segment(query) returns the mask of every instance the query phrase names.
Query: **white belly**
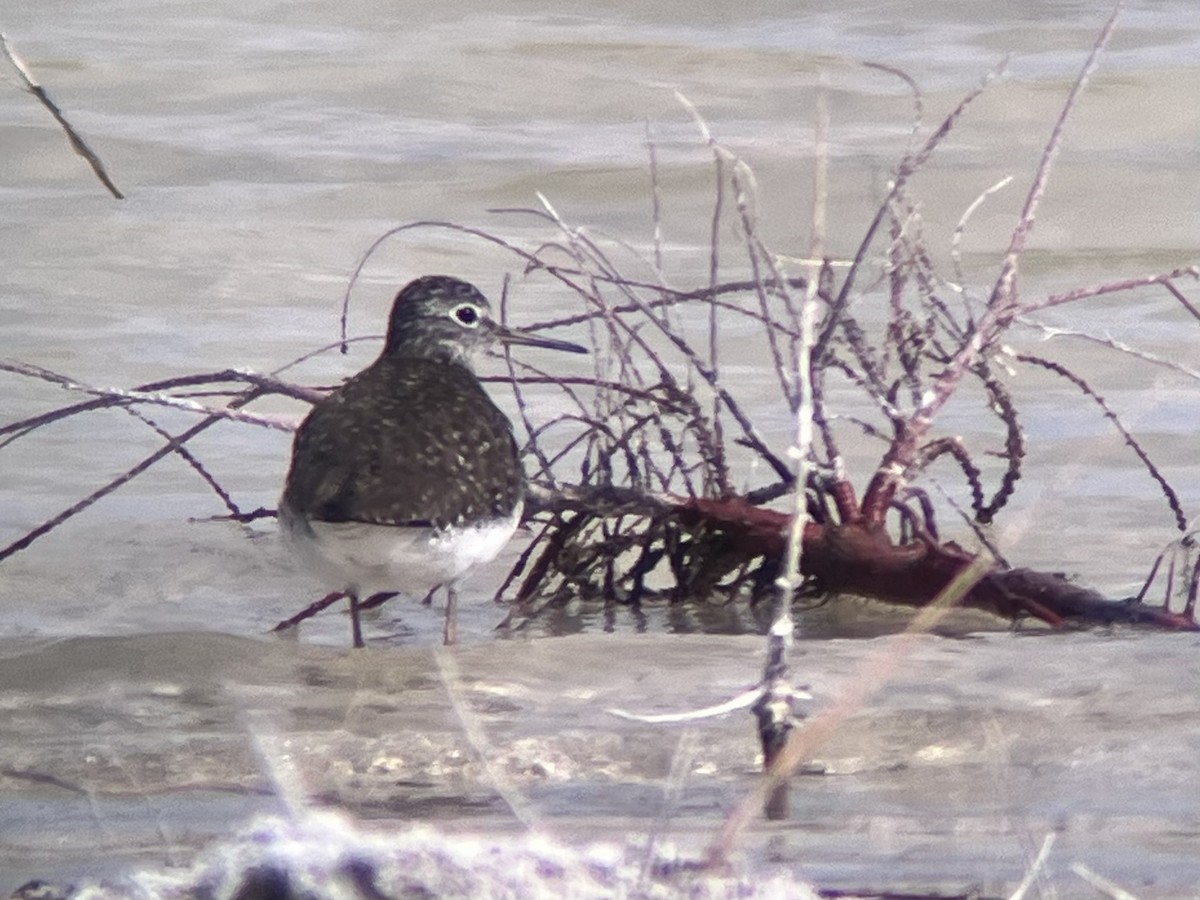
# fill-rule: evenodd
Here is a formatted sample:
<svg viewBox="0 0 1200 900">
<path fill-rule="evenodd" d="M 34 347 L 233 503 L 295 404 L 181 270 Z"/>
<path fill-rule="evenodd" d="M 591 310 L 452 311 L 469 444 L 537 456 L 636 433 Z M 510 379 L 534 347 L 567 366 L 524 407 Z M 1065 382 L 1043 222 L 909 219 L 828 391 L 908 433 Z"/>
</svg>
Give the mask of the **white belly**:
<svg viewBox="0 0 1200 900">
<path fill-rule="evenodd" d="M 376 592 L 397 591 L 419 599 L 437 586 L 458 580 L 473 567 L 493 560 L 510 539 L 520 520 L 522 504 L 518 505 L 512 516 L 473 527 L 443 531 L 421 528 L 301 520 L 281 507 L 280 516 L 281 530 L 300 557 L 331 590 L 352 590 L 364 598 Z"/>
</svg>

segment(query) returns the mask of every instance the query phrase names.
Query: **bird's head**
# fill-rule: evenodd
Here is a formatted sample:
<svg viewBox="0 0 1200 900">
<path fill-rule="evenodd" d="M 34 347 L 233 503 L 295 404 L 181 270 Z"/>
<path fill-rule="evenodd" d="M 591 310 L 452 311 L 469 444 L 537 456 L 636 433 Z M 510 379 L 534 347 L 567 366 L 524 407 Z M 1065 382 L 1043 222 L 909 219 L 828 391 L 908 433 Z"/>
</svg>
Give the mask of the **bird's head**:
<svg viewBox="0 0 1200 900">
<path fill-rule="evenodd" d="M 407 284 L 398 294 L 392 306 L 383 356 L 411 356 L 442 359 L 468 365 L 476 352 L 500 345 L 526 345 L 582 353 L 588 352 L 583 346 L 549 338 L 503 325 L 494 318 L 489 300 L 476 288 L 467 282 L 447 276 L 424 276 Z"/>
</svg>

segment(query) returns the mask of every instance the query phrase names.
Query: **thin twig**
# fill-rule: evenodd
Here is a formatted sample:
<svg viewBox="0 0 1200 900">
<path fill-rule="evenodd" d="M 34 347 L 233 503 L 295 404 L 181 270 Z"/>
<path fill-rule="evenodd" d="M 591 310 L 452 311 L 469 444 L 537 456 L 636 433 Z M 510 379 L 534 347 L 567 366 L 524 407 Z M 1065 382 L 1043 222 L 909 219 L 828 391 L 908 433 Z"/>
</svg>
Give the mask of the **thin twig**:
<svg viewBox="0 0 1200 900">
<path fill-rule="evenodd" d="M 1133 450 L 1162 491 L 1175 518 L 1176 526 L 1182 534 L 1188 532 L 1188 520 L 1178 495 L 1157 466 L 1153 462 L 1146 451 L 1104 399 L 1082 378 L 1055 361 L 1027 354 L 1017 354 L 1013 357 L 1018 361 L 1038 366 L 1052 372 L 1069 381 L 1099 406 L 1104 415 L 1118 431 L 1126 444 Z"/>
<path fill-rule="evenodd" d="M 657 714 L 646 714 L 634 713 L 618 708 L 610 708 L 605 711 L 619 718 L 649 724 L 677 724 L 713 718 L 749 707 L 758 700 L 762 693 L 762 685 L 760 684 L 721 703 L 706 707 L 680 712 Z"/>
<path fill-rule="evenodd" d="M 171 454 L 194 437 L 221 420 L 217 417 L 208 417 L 175 437 L 137 464 L 86 497 L 77 502 L 0 550 L 0 561 L 26 548 L 39 538 L 85 510 L 96 502 L 130 481 L 162 459 Z M 246 397 L 259 395 L 259 389 L 254 389 Z"/>
<path fill-rule="evenodd" d="M 1008 61 L 1003 61 L 988 73 L 978 86 L 966 95 L 930 136 L 916 153 L 906 156 L 901 162 L 894 176 L 887 196 L 878 208 L 875 216 L 868 226 L 827 318 L 814 350 L 814 357 L 819 360 L 823 357 L 834 333 L 840 325 L 841 317 L 849 303 L 857 273 L 863 264 L 894 198 L 899 195 L 912 175 L 922 167 L 974 100 L 978 98 L 992 81 L 1003 73 Z"/>
<path fill-rule="evenodd" d="M 1124 0 L 1117 0 L 1109 17 L 1093 44 L 1090 52 L 1057 118 L 1037 169 L 1018 223 L 1012 234 L 1009 247 L 988 303 L 989 313 L 1002 320 L 1017 304 L 1016 279 L 1019 261 L 1022 256 L 1055 161 L 1062 145 L 1066 124 L 1079 98 L 1087 86 L 1112 35 L 1125 4 Z"/>
<path fill-rule="evenodd" d="M 1096 41 L 1057 119 L 1050 138 L 1044 150 L 1022 213 L 1014 230 L 1004 262 L 983 314 L 948 364 L 935 377 L 921 404 L 900 423 L 897 437 L 874 475 L 863 500 L 863 514 L 870 521 L 876 521 L 885 513 L 896 490 L 937 415 L 953 394 L 965 375 L 975 366 L 980 356 L 993 345 L 1019 311 L 1016 289 L 1017 268 L 1055 159 L 1061 146 L 1066 122 L 1097 64 L 1102 50 L 1107 45 L 1124 4 L 1119 0 Z"/>
<path fill-rule="evenodd" d="M 62 111 L 50 98 L 46 91 L 37 81 L 30 70 L 12 47 L 4 33 L 0 31 L 0 49 L 16 71 L 24 86 L 24 90 L 34 96 L 50 113 L 64 132 L 73 150 L 87 162 L 99 180 L 116 199 L 124 199 L 124 195 L 114 184 L 97 154 L 93 151 L 65 117 Z"/>
<path fill-rule="evenodd" d="M 1200 280 L 1200 266 L 1189 266 L 1175 269 L 1170 272 L 1121 280 L 1093 286 L 1079 288 L 1060 294 L 1053 294 L 1042 300 L 1029 302 L 1022 304 L 1021 313 L 1027 314 L 1047 308 L 1077 301 L 1135 289 L 1141 287 L 1159 284 L 1163 286 L 1175 296 L 1194 318 L 1200 319 L 1200 311 L 1173 285 L 1172 281 L 1186 277 Z"/>
<path fill-rule="evenodd" d="M 956 280 L 956 286 L 960 286 L 966 283 L 962 268 L 961 242 L 967 225 L 974 214 L 990 197 L 1004 188 L 1013 181 L 1013 176 L 1007 175 L 980 193 L 968 206 L 961 216 L 953 232 L 951 240 L 950 253 Z"/>
</svg>

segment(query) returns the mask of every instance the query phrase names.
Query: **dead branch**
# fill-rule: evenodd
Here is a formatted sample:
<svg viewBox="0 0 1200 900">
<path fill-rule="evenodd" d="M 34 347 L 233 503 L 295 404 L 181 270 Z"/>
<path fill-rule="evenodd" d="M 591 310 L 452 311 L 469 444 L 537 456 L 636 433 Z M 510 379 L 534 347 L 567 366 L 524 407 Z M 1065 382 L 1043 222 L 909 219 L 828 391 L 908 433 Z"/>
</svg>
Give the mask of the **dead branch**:
<svg viewBox="0 0 1200 900">
<path fill-rule="evenodd" d="M 73 150 L 87 162 L 99 180 L 116 199 L 124 199 L 122 192 L 115 186 L 101 160 L 66 118 L 62 111 L 50 98 L 47 92 L 36 80 L 28 67 L 12 47 L 5 34 L 0 31 L 0 49 L 17 74 L 23 85 L 24 90 L 34 96 L 53 117 L 65 134 Z"/>
<path fill-rule="evenodd" d="M 206 468 L 185 446 L 190 440 L 216 423 L 226 420 L 291 431 L 289 425 L 273 418 L 249 415 L 239 410 L 267 393 L 279 393 L 307 400 L 317 395 L 309 389 L 283 382 L 273 376 L 242 370 L 230 369 L 215 373 L 196 374 L 152 382 L 133 390 L 94 388 L 43 367 L 10 361 L 0 361 L 0 370 L 50 383 L 67 390 L 94 394 L 95 399 L 57 409 L 0 427 L 0 449 L 53 423 L 78 414 L 109 408 L 121 408 L 166 440 L 163 446 L 117 477 L 45 521 L 0 550 L 0 561 L 22 550 L 140 475 L 166 457 L 177 454 L 217 494 L 234 520 L 249 521 L 266 515 L 262 509 L 244 513 Z M 204 414 L 201 421 L 174 437 L 153 421 L 133 408 L 135 404 L 166 406 Z M 228 392 L 229 401 L 225 407 L 211 407 L 165 393 L 180 388 L 234 382 L 248 387 Z"/>
<path fill-rule="evenodd" d="M 917 607 L 928 605 L 975 557 L 953 543 L 939 543 L 923 535 L 907 543 L 896 543 L 884 529 L 859 522 L 840 524 L 809 521 L 804 527 L 801 573 L 814 581 L 813 589 L 824 593 L 871 597 L 881 601 Z M 769 570 L 778 567 L 784 559 L 792 518 L 788 514 L 755 506 L 738 497 L 719 499 L 670 497 L 608 486 L 594 489 L 569 488 L 553 492 L 535 487 L 530 496 L 530 513 L 575 514 L 574 522 L 583 517 L 639 516 L 665 527 L 673 520 L 689 535 L 703 535 L 709 546 L 719 544 L 722 550 L 719 566 L 727 573 L 751 562 Z M 1146 624 L 1175 629 L 1196 630 L 1200 627 L 1187 615 L 1129 600 L 1113 600 L 1056 574 L 993 565 L 963 598 L 961 604 L 1011 618 L 1029 615 L 1057 628 L 1066 624 Z"/>
<path fill-rule="evenodd" d="M 1138 288 L 1158 284 L 1167 289 L 1194 318 L 1200 321 L 1200 311 L 1178 288 L 1174 283 L 1185 278 L 1200 280 L 1200 266 L 1193 265 L 1174 269 L 1170 272 L 1120 280 L 1099 285 L 1078 288 L 1059 294 L 1053 294 L 1039 301 L 1032 301 L 1022 305 L 1021 312 L 1026 314 L 1065 304 L 1115 293 L 1122 293 Z"/>
<path fill-rule="evenodd" d="M 1057 119 L 1035 174 L 1023 211 L 1011 237 L 1009 248 L 983 314 L 949 363 L 933 378 L 925 398 L 918 408 L 898 422 L 898 435 L 873 477 L 863 498 L 862 517 L 875 525 L 881 521 L 906 471 L 912 464 L 919 446 L 938 413 L 953 394 L 963 378 L 1002 335 L 1020 309 L 1016 286 L 1017 270 L 1055 159 L 1061 146 L 1066 122 L 1096 67 L 1101 53 L 1111 36 L 1124 4 L 1119 0 L 1100 33 Z"/>
<path fill-rule="evenodd" d="M 1016 360 L 1040 367 L 1052 372 L 1069 381 L 1099 406 L 1104 415 L 1113 425 L 1146 468 L 1149 474 L 1159 485 L 1175 518 L 1176 526 L 1181 533 L 1188 532 L 1188 520 L 1178 495 L 1143 447 L 1103 398 L 1082 378 L 1060 363 L 1030 354 L 1021 353 L 1014 356 Z"/>
</svg>

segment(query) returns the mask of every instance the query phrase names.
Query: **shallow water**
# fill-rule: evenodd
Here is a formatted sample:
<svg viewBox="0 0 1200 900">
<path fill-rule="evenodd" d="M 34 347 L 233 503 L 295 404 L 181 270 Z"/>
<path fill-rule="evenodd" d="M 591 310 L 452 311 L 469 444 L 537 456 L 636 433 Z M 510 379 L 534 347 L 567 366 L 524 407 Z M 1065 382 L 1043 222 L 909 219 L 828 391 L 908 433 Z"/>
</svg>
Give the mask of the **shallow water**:
<svg viewBox="0 0 1200 900">
<path fill-rule="evenodd" d="M 566 843 L 613 842 L 654 831 L 686 859 L 702 854 L 733 804 L 750 788 L 758 764 L 745 711 L 686 726 L 651 725 L 614 718 L 607 709 L 656 714 L 713 705 L 743 690 L 762 656 L 756 637 L 654 635 L 615 637 L 592 634 L 511 645 L 352 652 L 211 634 L 173 634 L 75 639 L 37 647 L 7 641 L 0 649 L 3 820 L 0 824 L 0 869 L 13 887 L 29 878 L 117 878 L 135 862 L 147 870 L 186 866 L 200 846 L 239 827 L 253 813 L 291 813 L 330 806 L 351 811 L 369 831 L 402 831 L 414 821 L 432 821 L 448 831 L 493 836 L 520 833 L 519 819 Z M 1189 896 L 1200 881 L 1195 845 L 1200 826 L 1194 793 L 1180 788 L 1194 769 L 1200 717 L 1195 691 L 1197 637 L 1127 633 L 1120 636 L 935 638 L 810 642 L 795 668 L 817 697 L 804 711 L 841 709 L 842 721 L 793 782 L 788 820 L 752 828 L 736 848 L 738 871 L 785 873 L 830 888 L 961 892 L 973 885 L 986 896 L 1009 896 L 1047 833 L 1057 836 L 1041 882 L 1060 897 L 1094 896 L 1070 869 L 1080 862 L 1148 898 Z"/>
<path fill-rule="evenodd" d="M 667 274 L 681 286 L 706 282 L 713 179 L 708 154 L 675 88 L 702 110 L 714 134 L 756 168 L 762 233 L 775 250 L 801 256 L 807 243 L 816 83 L 823 71 L 831 89 L 830 249 L 851 255 L 912 129 L 912 102 L 904 83 L 861 62 L 901 66 L 924 86 L 925 122 L 937 121 L 1007 53 L 1009 73 L 982 96 L 916 181 L 933 252 L 948 264 L 950 234 L 968 203 L 1007 173 L 1016 181 L 974 215 L 962 249 L 968 282 L 986 291 L 1043 143 L 1103 16 L 1083 2 L 987 4 L 765 3 L 709 13 L 684 4 L 611 2 L 546 11 L 536 4 L 303 3 L 85 3 L 61 0 L 4 11 L 6 34 L 105 161 L 128 200 L 109 199 L 39 106 L 9 83 L 0 92 L 0 327 L 4 354 L 107 387 L 232 366 L 271 370 L 336 337 L 338 303 L 359 254 L 389 226 L 426 218 L 486 226 L 529 248 L 549 236 L 540 222 L 488 209 L 535 206 L 540 191 L 568 221 L 649 249 L 652 230 L 646 143 L 647 123 L 658 150 Z M 312 599 L 313 588 L 277 547 L 272 528 L 189 521 L 221 513 L 221 505 L 190 470 L 168 461 L 0 566 L 0 637 L 18 640 L 211 631 L 256 637 Z M 1200 24 L 1189 1 L 1131 8 L 1071 125 L 1022 270 L 1026 297 L 1195 263 L 1200 221 Z M 1156 486 L 1100 414 L 1063 382 L 1025 371 L 1014 381 L 1030 446 L 1025 478 L 996 536 L 1012 563 L 1066 571 L 1115 596 L 1135 590 L 1156 552 L 1177 534 Z M 157 437 L 119 412 L 61 422 L 0 450 L 0 546 L 15 539 L 156 448 Z M 1200 402 L 1194 377 L 1026 330 L 1012 342 L 1069 359 L 1137 432 L 1192 512 L 1200 497 L 1194 437 Z M 351 331 L 377 333 L 395 287 L 416 274 L 448 270 L 496 294 L 513 258 L 444 231 L 420 230 L 386 244 L 353 292 Z M 1194 325 L 1162 291 L 1149 290 L 1045 312 L 1043 322 L 1127 339 L 1194 371 L 1200 368 Z M 273 506 L 287 460 L 287 434 L 224 424 L 192 446 L 243 507 Z M 762 348 L 732 335 L 725 359 L 747 406 L 776 448 L 786 447 L 791 424 L 761 365 Z M 437 613 L 395 603 L 369 626 L 381 644 L 426 644 L 439 634 Z M 758 624 L 653 612 L 649 621 L 617 616 L 615 641 L 636 631 L 729 631 Z M 76 399 L 52 387 L 5 375 L 5 422 Z M 545 282 L 517 283 L 511 309 L 517 321 L 545 320 L 569 302 Z M 327 353 L 293 373 L 310 384 L 329 383 L 363 365 L 373 351 L 360 345 L 346 360 Z M 975 407 L 948 407 L 944 426 L 985 448 L 998 442 Z M 330 613 L 305 626 L 302 642 L 344 645 L 345 617 Z M 462 632 L 485 641 L 503 611 L 466 603 Z M 559 617 L 550 631 L 606 630 L 604 616 Z M 1095 785 L 1064 783 L 1064 809 L 1085 809 Z M 848 448 L 861 486 L 874 460 L 871 446 Z M 502 565 L 477 575 L 467 588 L 482 599 L 502 574 Z M 557 373 L 587 372 L 587 360 L 531 359 Z M 1163 664 L 1189 667 L 1191 652 L 1171 644 Z M 101 706 L 57 734 L 105 721 Z M 163 426 L 184 427 L 188 414 L 161 414 Z M 275 402 L 266 410 L 296 416 L 301 407 Z"/>
<path fill-rule="evenodd" d="M 658 147 L 667 271 L 678 284 L 705 281 L 712 170 L 694 126 L 671 92 L 681 90 L 706 116 L 714 133 L 757 169 L 763 233 L 778 251 L 802 254 L 810 179 L 814 86 L 821 71 L 831 86 L 830 249 L 850 254 L 913 124 L 907 87 L 861 61 L 903 66 L 924 88 L 925 121 L 936 121 L 1007 52 L 1010 73 L 983 95 L 917 180 L 929 242 L 941 254 L 964 207 L 1005 173 L 1017 180 L 975 215 L 963 245 L 965 272 L 985 291 L 1041 145 L 1100 20 L 1076 2 L 914 14 L 905 4 L 818 5 L 799 15 L 783 4 L 752 8 L 732 21 L 682 8 L 610 5 L 548 15 L 520 3 L 499 10 L 366 3 L 292 6 L 283 21 L 270 5 L 51 4 L 7 13 L 9 37 L 104 158 L 128 200 L 107 198 L 37 105 L 14 88 L 3 92 L 0 230 L 7 260 L 0 323 L 9 339 L 6 354 L 106 387 L 231 366 L 270 370 L 335 337 L 338 301 L 355 261 L 372 239 L 396 223 L 429 218 L 486 226 L 530 247 L 549 234 L 531 218 L 486 212 L 549 199 L 567 220 L 648 248 L 651 230 L 646 123 Z M 1023 281 L 1029 295 L 1192 263 L 1200 221 L 1194 53 L 1200 34 L 1181 3 L 1130 10 L 1075 118 L 1038 222 Z M 222 512 L 218 501 L 188 469 L 167 462 L 4 565 L 5 634 L 126 633 L 194 626 L 257 634 L 292 611 L 307 589 L 261 529 L 184 522 Z M 1066 570 L 1113 594 L 1132 592 L 1174 529 L 1156 487 L 1099 412 L 1061 380 L 1026 369 L 1014 381 L 1030 446 L 1025 479 L 996 539 L 1014 563 Z M 4 449 L 0 541 L 13 540 L 154 449 L 156 436 L 113 411 L 57 424 Z M 1141 436 L 1190 509 L 1200 492 L 1189 436 L 1200 409 L 1194 378 L 1060 338 L 1049 348 L 1076 366 Z M 514 261 L 481 243 L 426 229 L 385 244 L 353 294 L 351 330 L 377 333 L 395 285 L 422 271 L 455 271 L 493 292 Z M 1128 340 L 1194 370 L 1200 367 L 1194 338 L 1177 303 L 1159 289 L 1045 312 L 1041 320 Z M 230 424 L 206 433 L 193 446 L 244 509 L 273 505 L 286 462 L 288 435 Z M 724 360 L 747 407 L 778 449 L 789 439 L 787 414 L 761 364 L 762 346 L 732 332 Z M 40 412 L 71 398 L 47 386 L 7 376 L 7 418 Z M 999 441 L 976 404 L 950 405 L 943 423 L 984 450 Z M 545 282 L 518 287 L 512 304 L 518 320 L 543 319 L 567 302 Z M 366 363 L 369 345 L 344 360 L 327 353 L 293 373 L 311 383 L 329 383 Z M 877 451 L 852 445 L 846 449 L 862 484 Z M 588 360 L 531 359 L 560 374 L 587 372 Z M 341 641 L 340 626 L 314 625 L 306 638 Z M 190 416 L 162 412 L 161 424 L 180 428 Z M 481 596 L 497 577 L 491 572 L 474 580 Z M 296 416 L 301 409 L 276 402 L 266 410 Z M 1044 350 L 1038 333 L 1013 337 Z M 870 293 L 858 305 L 869 320 Z"/>
</svg>

